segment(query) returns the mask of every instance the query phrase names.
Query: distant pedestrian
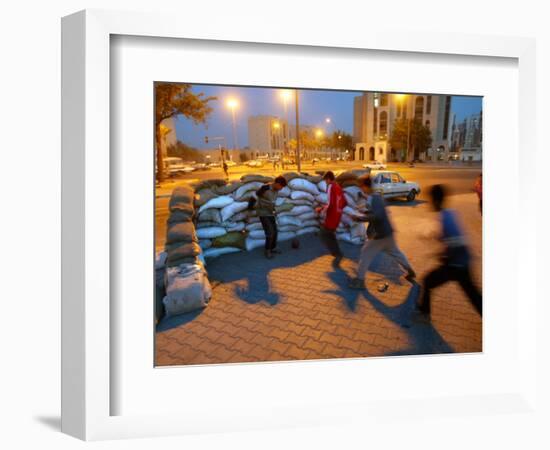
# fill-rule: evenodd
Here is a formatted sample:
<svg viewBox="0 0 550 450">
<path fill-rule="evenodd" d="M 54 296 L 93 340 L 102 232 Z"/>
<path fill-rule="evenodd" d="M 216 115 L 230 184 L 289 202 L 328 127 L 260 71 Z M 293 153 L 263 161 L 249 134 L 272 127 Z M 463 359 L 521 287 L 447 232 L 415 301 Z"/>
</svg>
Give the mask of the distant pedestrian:
<svg viewBox="0 0 550 450">
<path fill-rule="evenodd" d="M 326 206 L 317 208 L 317 213 L 324 217 L 320 230 L 320 237 L 322 242 L 334 258 L 333 263 L 333 267 L 338 267 L 343 257 L 335 233 L 342 216 L 343 210 L 347 203 L 341 187 L 335 180 L 335 176 L 332 171 L 328 171 L 324 174 L 323 179 L 327 185 L 327 192 L 328 202 Z"/>
<path fill-rule="evenodd" d="M 226 162 L 224 160 L 222 165 L 223 169 L 223 170 L 225 174 L 226 179 L 229 179 L 228 170 L 228 166 Z"/>
<path fill-rule="evenodd" d="M 474 186 L 474 191 L 476 192 L 478 196 L 480 213 L 482 214 L 482 173 L 480 173 L 478 177 L 476 179 Z"/>
<path fill-rule="evenodd" d="M 275 178 L 274 182 L 265 184 L 256 191 L 257 200 L 249 202 L 249 206 L 255 205 L 256 212 L 260 220 L 266 237 L 265 242 L 265 254 L 266 258 L 271 259 L 275 253 L 282 253 L 277 247 L 277 239 L 278 233 L 276 219 L 275 202 L 279 191 L 287 185 L 286 178 L 279 176 Z"/>
<path fill-rule="evenodd" d="M 470 254 L 466 244 L 465 239 L 457 218 L 457 214 L 453 210 L 444 208 L 445 194 L 445 188 L 441 185 L 434 185 L 430 192 L 432 205 L 439 214 L 441 222 L 441 231 L 437 237 L 443 243 L 445 247 L 441 257 L 441 265 L 429 273 L 423 281 L 423 291 L 421 299 L 416 303 L 417 310 L 429 319 L 431 310 L 430 296 L 431 290 L 449 281 L 457 281 L 465 292 L 477 312 L 482 316 L 482 295 L 472 282 L 470 271 Z"/>
<path fill-rule="evenodd" d="M 366 274 L 370 265 L 376 256 L 380 253 L 384 253 L 394 259 L 407 273 L 405 277 L 408 281 L 413 282 L 416 276 L 415 272 L 406 257 L 397 246 L 394 236 L 394 232 L 387 213 L 384 200 L 381 194 L 372 190 L 372 181 L 369 176 L 360 178 L 359 183 L 360 187 L 364 194 L 368 196 L 369 205 L 364 218 L 355 220 L 369 222 L 367 230 L 367 239 L 361 250 L 357 272 L 357 277 L 350 281 L 349 287 L 356 289 L 365 289 L 365 283 Z"/>
</svg>

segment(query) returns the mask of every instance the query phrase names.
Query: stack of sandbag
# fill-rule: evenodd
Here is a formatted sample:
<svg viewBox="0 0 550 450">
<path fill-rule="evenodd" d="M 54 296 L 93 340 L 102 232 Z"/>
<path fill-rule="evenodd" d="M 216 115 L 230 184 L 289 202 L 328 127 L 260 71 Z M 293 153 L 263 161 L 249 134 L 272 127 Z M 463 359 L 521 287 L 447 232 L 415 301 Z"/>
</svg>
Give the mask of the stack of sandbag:
<svg viewBox="0 0 550 450">
<path fill-rule="evenodd" d="M 161 253 L 157 259 L 155 267 L 158 275 L 163 274 L 164 286 L 158 286 L 161 277 L 157 277 L 157 295 L 163 294 L 162 303 L 167 316 L 185 313 L 206 306 L 211 296 L 211 287 L 204 267 L 198 257 L 201 251 L 193 220 L 195 212 L 194 205 L 194 191 L 190 188 L 181 186 L 174 189 L 169 202 L 169 216 L 167 222 L 167 229 L 165 247 L 165 252 Z M 157 303 L 157 318 L 161 312 Z"/>
</svg>

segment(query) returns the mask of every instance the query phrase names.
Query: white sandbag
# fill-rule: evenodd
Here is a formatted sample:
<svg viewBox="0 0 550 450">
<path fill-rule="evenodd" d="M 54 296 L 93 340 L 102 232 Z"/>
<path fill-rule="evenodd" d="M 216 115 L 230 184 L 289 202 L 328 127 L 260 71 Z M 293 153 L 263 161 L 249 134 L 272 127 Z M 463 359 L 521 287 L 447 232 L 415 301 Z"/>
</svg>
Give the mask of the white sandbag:
<svg viewBox="0 0 550 450">
<path fill-rule="evenodd" d="M 278 234 L 277 240 L 280 242 L 290 240 L 297 236 L 295 232 L 282 232 Z"/>
<path fill-rule="evenodd" d="M 310 226 L 310 227 L 301 228 L 301 229 L 296 232 L 296 235 L 301 235 L 306 234 L 315 233 L 319 231 L 319 227 Z"/>
<path fill-rule="evenodd" d="M 352 217 L 364 217 L 364 215 L 355 209 L 351 207 L 348 205 L 343 209 L 343 213 L 348 215 Z"/>
<path fill-rule="evenodd" d="M 200 239 L 212 239 L 221 236 L 225 235 L 228 231 L 226 229 L 220 226 L 216 227 L 202 228 L 196 230 L 197 237 Z"/>
<path fill-rule="evenodd" d="M 351 226 L 357 223 L 352 217 L 347 214 L 342 214 L 341 218 L 340 223 L 349 226 Z"/>
<path fill-rule="evenodd" d="M 241 202 L 235 201 L 233 203 L 229 204 L 221 209 L 221 216 L 222 222 L 224 222 L 230 218 L 232 216 L 247 209 L 249 203 L 245 202 Z"/>
<path fill-rule="evenodd" d="M 247 237 L 245 243 L 247 252 L 248 251 L 250 251 L 256 248 L 265 246 L 265 239 L 256 239 L 249 237 Z"/>
<path fill-rule="evenodd" d="M 348 206 L 354 209 L 357 209 L 357 205 L 353 195 L 350 194 L 346 192 L 344 192 L 344 196 L 346 200 Z"/>
<path fill-rule="evenodd" d="M 315 200 L 320 203 L 325 204 L 329 203 L 328 202 L 328 194 L 323 192 L 320 193 L 320 194 L 315 197 Z"/>
<path fill-rule="evenodd" d="M 233 197 L 238 200 L 239 200 L 247 193 L 251 191 L 256 191 L 264 184 L 261 182 L 249 182 L 240 187 L 235 191 L 234 190 Z"/>
<path fill-rule="evenodd" d="M 352 197 L 356 203 L 361 196 L 362 196 L 362 189 L 357 186 L 348 186 L 343 189 L 345 193 L 347 193 L 352 196 Z"/>
<path fill-rule="evenodd" d="M 286 225 L 279 228 L 278 229 L 279 232 L 294 232 L 302 228 L 295 225 Z"/>
<path fill-rule="evenodd" d="M 263 229 L 262 227 L 262 229 L 258 229 L 252 230 L 249 232 L 249 237 L 253 239 L 265 239 L 265 233 Z"/>
<path fill-rule="evenodd" d="M 292 199 L 288 201 L 291 204 L 296 206 L 296 205 L 300 206 L 302 205 L 311 206 L 311 207 L 313 206 L 313 202 L 311 200 L 307 199 L 303 199 L 293 200 Z"/>
<path fill-rule="evenodd" d="M 250 223 L 246 224 L 245 229 L 248 231 L 258 230 L 262 230 L 263 228 L 261 222 L 253 222 L 255 223 Z"/>
<path fill-rule="evenodd" d="M 318 189 L 322 192 L 326 192 L 327 190 L 327 185 L 325 180 L 321 180 L 317 185 Z"/>
<path fill-rule="evenodd" d="M 199 208 L 199 214 L 205 210 L 213 208 L 220 209 L 234 202 L 234 200 L 231 196 L 225 195 L 214 198 L 213 198 L 207 202 Z"/>
<path fill-rule="evenodd" d="M 312 206 L 306 205 L 297 205 L 290 211 L 292 215 L 297 216 L 307 213 L 310 213 L 314 211 Z"/>
<path fill-rule="evenodd" d="M 302 225 L 304 228 L 311 227 L 318 227 L 320 226 L 320 222 L 316 219 L 310 219 L 312 220 L 307 220 L 303 221 Z"/>
<path fill-rule="evenodd" d="M 300 191 L 304 191 L 309 193 L 313 195 L 319 195 L 319 190 L 315 184 L 305 179 L 298 178 L 294 178 L 288 182 L 288 186 L 293 190 Z"/>
<path fill-rule="evenodd" d="M 206 250 L 203 252 L 205 258 L 213 258 L 225 254 L 233 253 L 243 251 L 239 248 L 233 247 L 212 247 Z"/>
<path fill-rule="evenodd" d="M 168 268 L 166 272 L 166 295 L 163 300 L 167 316 L 172 316 L 188 312 L 205 307 L 208 303 L 212 295 L 212 290 L 204 269 L 200 264 L 183 264 L 180 266 Z"/>
<path fill-rule="evenodd" d="M 212 245 L 212 240 L 208 239 L 203 239 L 199 241 L 199 245 L 203 251 L 211 247 Z"/>
<path fill-rule="evenodd" d="M 349 232 L 346 232 L 342 233 L 336 233 L 336 238 L 343 241 L 356 245 L 361 245 L 363 241 L 359 238 L 352 238 Z"/>
<path fill-rule="evenodd" d="M 237 231 L 239 232 L 245 229 L 245 223 L 241 221 L 242 222 L 226 222 L 222 223 L 222 226 L 224 226 L 228 232 L 232 232 Z"/>
<path fill-rule="evenodd" d="M 287 185 L 280 190 L 278 192 L 278 196 L 281 197 L 288 197 L 291 195 L 291 191 L 289 187 Z"/>
<path fill-rule="evenodd" d="M 284 202 L 285 204 L 285 198 L 283 197 L 277 197 L 275 201 L 275 206 L 281 206 Z"/>
<path fill-rule="evenodd" d="M 304 191 L 297 190 L 293 190 L 291 193 L 290 198 L 294 200 L 307 200 L 313 203 L 315 199 L 314 195 L 308 192 Z M 303 180 L 306 181 L 308 180 Z"/>
<path fill-rule="evenodd" d="M 249 216 L 247 219 L 247 223 L 259 223 L 261 222 L 259 217 L 255 216 Z"/>
<path fill-rule="evenodd" d="M 229 218 L 228 221 L 231 222 L 236 222 L 243 221 L 248 218 L 248 214 L 246 210 L 237 213 Z"/>
<path fill-rule="evenodd" d="M 357 222 L 357 223 L 351 226 L 350 229 L 350 235 L 352 239 L 357 238 L 364 239 L 366 235 L 366 230 L 365 223 L 359 222 Z"/>
<path fill-rule="evenodd" d="M 302 222 L 308 221 L 313 219 L 317 219 L 318 215 L 312 210 L 309 211 L 304 213 L 297 216 L 295 217 L 297 218 Z"/>
<path fill-rule="evenodd" d="M 282 226 L 289 225 L 301 226 L 301 221 L 293 216 L 285 216 L 281 217 L 278 217 L 277 220 L 278 225 L 282 227 Z"/>
</svg>

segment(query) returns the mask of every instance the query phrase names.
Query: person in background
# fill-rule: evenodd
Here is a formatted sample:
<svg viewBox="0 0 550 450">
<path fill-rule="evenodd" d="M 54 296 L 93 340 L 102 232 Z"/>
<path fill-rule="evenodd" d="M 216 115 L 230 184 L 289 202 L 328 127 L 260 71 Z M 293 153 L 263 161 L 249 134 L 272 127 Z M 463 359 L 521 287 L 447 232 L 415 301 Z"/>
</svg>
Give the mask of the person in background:
<svg viewBox="0 0 550 450">
<path fill-rule="evenodd" d="M 429 273 L 423 281 L 423 292 L 421 298 L 416 304 L 416 310 L 429 320 L 431 309 L 430 295 L 431 290 L 449 281 L 457 281 L 465 292 L 477 312 L 482 316 L 482 295 L 473 284 L 470 273 L 470 262 L 471 258 L 460 226 L 455 211 L 444 208 L 444 203 L 446 194 L 445 189 L 442 185 L 435 185 L 431 188 L 430 195 L 432 206 L 439 214 L 441 222 L 441 231 L 437 236 L 444 246 L 444 250 L 441 259 L 441 265 Z"/>
<path fill-rule="evenodd" d="M 332 171 L 328 171 L 324 174 L 323 179 L 327 185 L 327 192 L 328 202 L 326 206 L 317 208 L 316 211 L 319 215 L 324 216 L 320 230 L 320 237 L 322 242 L 334 258 L 333 263 L 333 267 L 338 267 L 343 257 L 335 233 L 341 219 L 343 210 L 347 203 L 340 185 L 335 182 L 335 176 Z"/>
<path fill-rule="evenodd" d="M 367 230 L 367 239 L 361 250 L 357 272 L 357 277 L 351 280 L 349 286 L 354 289 L 365 289 L 365 283 L 366 274 L 371 263 L 378 254 L 382 252 L 395 259 L 397 263 L 405 269 L 407 273 L 405 277 L 409 282 L 414 282 L 416 275 L 414 271 L 406 257 L 397 246 L 394 236 L 394 232 L 387 213 L 384 200 L 380 193 L 373 191 L 371 178 L 368 176 L 359 179 L 359 185 L 363 193 L 368 196 L 369 204 L 368 210 L 364 213 L 364 218 L 357 218 L 356 221 L 362 221 L 369 222 Z"/>
<path fill-rule="evenodd" d="M 249 202 L 249 207 L 255 206 L 257 214 L 260 220 L 266 237 L 265 244 L 265 254 L 266 258 L 271 259 L 275 253 L 281 253 L 277 247 L 277 237 L 278 233 L 276 220 L 275 203 L 279 191 L 287 185 L 286 178 L 279 176 L 271 183 L 265 184 L 256 191 L 257 200 Z"/>
<path fill-rule="evenodd" d="M 474 191 L 476 192 L 478 196 L 480 213 L 482 214 L 482 173 L 480 173 L 478 177 L 476 179 L 474 186 Z"/>
<path fill-rule="evenodd" d="M 228 166 L 224 160 L 222 165 L 223 169 L 223 170 L 225 174 L 226 179 L 229 179 L 228 172 Z"/>
</svg>

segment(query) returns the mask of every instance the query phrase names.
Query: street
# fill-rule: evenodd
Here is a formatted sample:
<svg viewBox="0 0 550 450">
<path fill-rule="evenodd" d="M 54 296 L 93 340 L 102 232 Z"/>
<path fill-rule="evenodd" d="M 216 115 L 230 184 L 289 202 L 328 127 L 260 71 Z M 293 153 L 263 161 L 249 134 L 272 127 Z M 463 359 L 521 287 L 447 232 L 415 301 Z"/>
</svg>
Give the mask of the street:
<svg viewBox="0 0 550 450">
<path fill-rule="evenodd" d="M 283 253 L 270 260 L 264 258 L 262 249 L 226 255 L 208 261 L 207 269 L 213 288 L 213 296 L 208 307 L 200 311 L 161 320 L 157 328 L 155 361 L 158 366 L 214 363 L 297 360 L 375 356 L 475 352 L 482 351 L 482 321 L 457 283 L 448 283 L 434 290 L 432 297 L 432 320 L 428 323 L 417 323 L 412 318 L 413 305 L 420 292 L 420 285 L 405 282 L 401 269 L 385 255 L 379 255 L 371 266 L 366 281 L 367 291 L 354 291 L 347 286 L 348 280 L 355 275 L 360 246 L 340 243 L 345 256 L 340 269 L 331 267 L 331 258 L 316 235 L 300 236 L 300 249 L 292 249 L 288 241 L 281 244 Z M 471 189 L 481 167 L 426 167 L 396 169 L 406 179 L 420 183 L 422 193 L 414 202 L 388 201 L 388 211 L 396 232 L 397 243 L 417 272 L 419 283 L 438 263 L 439 244 L 425 240 L 426 231 L 436 225 L 437 217 L 426 200 L 427 189 L 434 183 L 448 184 L 452 194 L 448 205 L 458 212 L 473 259 L 471 276 L 478 287 L 482 287 L 482 222 L 476 195 Z M 159 195 L 157 217 L 157 237 L 162 248 L 167 197 Z M 204 177 L 215 177 L 221 174 L 209 172 Z M 380 290 L 380 286 L 387 282 L 388 290 Z M 235 171 L 231 174 L 235 179 L 242 175 Z M 178 182 L 190 182 L 191 177 Z"/>
</svg>

